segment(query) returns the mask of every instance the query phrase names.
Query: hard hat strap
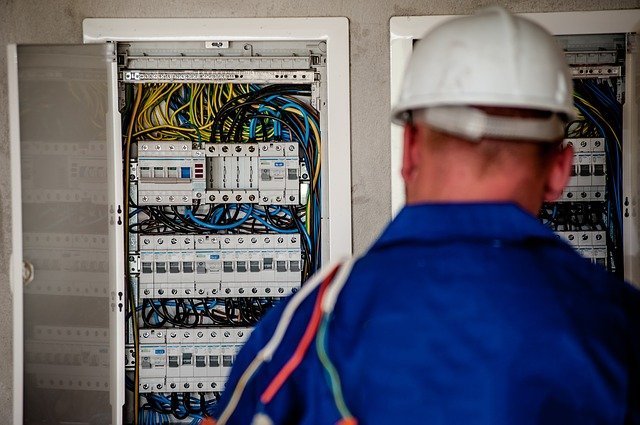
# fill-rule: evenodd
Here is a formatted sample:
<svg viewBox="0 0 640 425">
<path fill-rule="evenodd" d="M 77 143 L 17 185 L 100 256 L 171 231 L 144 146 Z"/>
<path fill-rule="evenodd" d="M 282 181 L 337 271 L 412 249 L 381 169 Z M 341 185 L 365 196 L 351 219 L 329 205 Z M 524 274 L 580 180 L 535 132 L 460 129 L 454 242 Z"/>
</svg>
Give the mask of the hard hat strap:
<svg viewBox="0 0 640 425">
<path fill-rule="evenodd" d="M 554 142 L 564 138 L 564 122 L 556 113 L 547 118 L 528 118 L 490 115 L 479 109 L 468 106 L 437 106 L 430 108 L 414 111 L 413 115 L 418 121 L 422 121 L 435 129 L 474 141 L 478 141 L 484 138 L 546 142 Z"/>
</svg>

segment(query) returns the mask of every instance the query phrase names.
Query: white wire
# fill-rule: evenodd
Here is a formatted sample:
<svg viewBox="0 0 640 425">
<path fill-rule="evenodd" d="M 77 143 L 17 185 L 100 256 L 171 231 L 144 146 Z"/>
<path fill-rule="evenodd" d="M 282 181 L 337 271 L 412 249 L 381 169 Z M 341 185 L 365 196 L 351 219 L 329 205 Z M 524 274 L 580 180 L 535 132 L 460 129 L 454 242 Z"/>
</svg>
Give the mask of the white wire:
<svg viewBox="0 0 640 425">
<path fill-rule="evenodd" d="M 351 271 L 356 259 L 350 259 L 342 265 L 332 283 L 330 287 L 327 289 L 322 301 L 321 307 L 323 314 L 329 314 L 333 311 L 339 295 L 350 275 Z"/>
<path fill-rule="evenodd" d="M 341 262 L 337 262 L 324 267 L 307 281 L 301 288 L 291 299 L 286 306 L 275 329 L 273 334 L 268 342 L 256 355 L 242 374 L 235 387 L 229 402 L 221 414 L 216 425 L 226 425 L 226 423 L 234 412 L 240 400 L 246 386 L 253 375 L 263 363 L 270 361 L 282 341 L 295 312 L 300 305 L 322 282 L 328 274 L 338 266 Z"/>
</svg>

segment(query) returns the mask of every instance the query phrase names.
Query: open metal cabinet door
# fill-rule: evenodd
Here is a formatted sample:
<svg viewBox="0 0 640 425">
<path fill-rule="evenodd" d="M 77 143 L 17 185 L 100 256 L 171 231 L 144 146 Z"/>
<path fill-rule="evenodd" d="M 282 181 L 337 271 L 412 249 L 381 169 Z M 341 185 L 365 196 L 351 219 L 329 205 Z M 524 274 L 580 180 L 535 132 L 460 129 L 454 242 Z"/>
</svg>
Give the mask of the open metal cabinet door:
<svg viewBox="0 0 640 425">
<path fill-rule="evenodd" d="M 114 154 L 120 147 L 112 143 L 120 128 L 116 104 L 116 66 L 113 44 L 70 46 L 8 46 L 11 139 L 13 223 L 12 284 L 14 299 L 14 424 L 119 424 L 122 402 L 124 358 L 119 329 L 123 319 L 122 264 L 115 247 L 122 245 L 120 210 L 115 199 L 121 199 L 118 187 L 120 162 Z"/>
</svg>

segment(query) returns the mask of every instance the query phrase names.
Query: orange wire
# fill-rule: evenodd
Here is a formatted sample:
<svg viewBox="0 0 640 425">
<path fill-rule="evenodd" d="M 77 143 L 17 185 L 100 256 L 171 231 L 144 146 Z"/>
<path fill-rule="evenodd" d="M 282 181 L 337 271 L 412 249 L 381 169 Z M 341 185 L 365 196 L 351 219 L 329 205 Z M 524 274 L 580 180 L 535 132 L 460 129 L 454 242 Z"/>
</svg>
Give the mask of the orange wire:
<svg viewBox="0 0 640 425">
<path fill-rule="evenodd" d="M 266 405 L 270 402 L 290 376 L 301 363 L 317 332 L 322 315 L 321 308 L 321 302 L 325 291 L 339 269 L 338 265 L 325 279 L 321 285 L 315 303 L 313 311 L 306 329 L 295 351 L 292 356 L 274 378 L 263 393 L 260 398 L 261 403 Z"/>
</svg>

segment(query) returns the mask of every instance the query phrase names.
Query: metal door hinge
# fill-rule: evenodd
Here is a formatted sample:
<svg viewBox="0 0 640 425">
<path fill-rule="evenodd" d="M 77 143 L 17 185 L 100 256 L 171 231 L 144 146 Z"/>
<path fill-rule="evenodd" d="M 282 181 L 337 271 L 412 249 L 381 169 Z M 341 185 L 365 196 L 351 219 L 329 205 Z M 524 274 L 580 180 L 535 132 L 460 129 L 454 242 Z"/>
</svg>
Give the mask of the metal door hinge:
<svg viewBox="0 0 640 425">
<path fill-rule="evenodd" d="M 22 273 L 23 283 L 25 286 L 32 282 L 34 279 L 34 275 L 35 273 L 33 264 L 31 262 L 24 260 L 23 263 L 23 269 Z"/>
</svg>

